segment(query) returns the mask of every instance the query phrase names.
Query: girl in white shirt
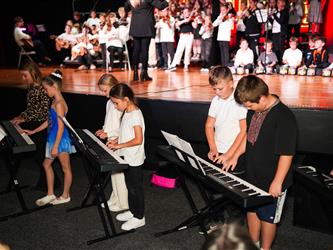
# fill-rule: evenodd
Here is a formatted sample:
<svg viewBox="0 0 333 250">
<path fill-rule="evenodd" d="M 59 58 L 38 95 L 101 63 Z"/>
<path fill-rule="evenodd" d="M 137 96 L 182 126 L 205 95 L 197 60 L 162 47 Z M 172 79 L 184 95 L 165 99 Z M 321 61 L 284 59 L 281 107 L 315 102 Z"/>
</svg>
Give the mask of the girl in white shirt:
<svg viewBox="0 0 333 250">
<path fill-rule="evenodd" d="M 112 192 L 110 198 L 107 203 L 110 210 L 115 212 L 124 210 L 128 209 L 128 192 L 126 186 L 123 172 L 113 172 L 111 176 Z M 108 100 L 106 107 L 106 113 L 103 128 L 99 130 L 95 133 L 100 139 L 105 140 L 111 140 L 116 139 L 119 135 L 119 128 L 121 113 L 116 109 L 111 100 Z M 105 74 L 100 77 L 98 83 L 99 89 L 103 92 L 105 96 L 109 98 L 109 93 L 112 87 L 118 84 L 118 80 L 111 74 Z M 101 206 L 104 207 L 104 204 Z"/>
<path fill-rule="evenodd" d="M 125 222 L 121 227 L 122 230 L 131 230 L 145 225 L 144 208 L 143 177 L 142 168 L 145 159 L 144 144 L 144 139 L 145 125 L 142 113 L 136 104 L 134 94 L 131 88 L 125 84 L 117 84 L 110 90 L 110 97 L 116 109 L 122 112 L 122 115 L 120 120 L 119 135 L 118 139 L 107 142 L 108 147 L 114 150 L 118 150 L 120 154 L 128 164 L 129 168 L 124 171 L 126 185 L 128 189 L 128 195 L 129 211 L 124 212 L 116 216 L 116 220 Z"/>
</svg>

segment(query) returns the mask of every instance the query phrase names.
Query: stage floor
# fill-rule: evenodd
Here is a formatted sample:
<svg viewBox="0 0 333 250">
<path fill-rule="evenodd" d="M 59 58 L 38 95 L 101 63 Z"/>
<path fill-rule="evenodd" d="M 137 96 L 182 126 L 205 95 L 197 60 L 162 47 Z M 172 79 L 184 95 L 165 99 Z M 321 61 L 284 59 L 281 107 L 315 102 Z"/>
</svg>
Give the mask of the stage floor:
<svg viewBox="0 0 333 250">
<path fill-rule="evenodd" d="M 208 82 L 208 73 L 202 73 L 198 67 L 191 67 L 188 72 L 184 72 L 181 66 L 175 72 L 166 72 L 162 70 L 150 70 L 149 74 L 153 77 L 153 81 L 149 82 L 131 82 L 132 74 L 127 71 L 116 71 L 110 72 L 122 82 L 130 84 L 137 96 L 142 98 L 191 102 L 210 102 L 214 94 Z M 260 75 L 269 86 L 271 93 L 277 94 L 285 104 L 293 108 L 318 109 L 333 109 L 333 77 L 321 77 L 317 76 L 313 77 L 302 76 L 276 75 Z M 100 76 L 106 72 L 103 70 L 84 70 L 80 71 L 72 68 L 61 69 L 64 75 L 63 86 L 63 92 L 93 95 L 102 95 L 98 88 L 97 83 Z M 23 87 L 18 69 L 0 69 L 0 86 Z M 56 68 L 49 67 L 41 69 L 44 75 L 51 72 Z M 234 75 L 235 83 L 243 76 Z"/>
</svg>

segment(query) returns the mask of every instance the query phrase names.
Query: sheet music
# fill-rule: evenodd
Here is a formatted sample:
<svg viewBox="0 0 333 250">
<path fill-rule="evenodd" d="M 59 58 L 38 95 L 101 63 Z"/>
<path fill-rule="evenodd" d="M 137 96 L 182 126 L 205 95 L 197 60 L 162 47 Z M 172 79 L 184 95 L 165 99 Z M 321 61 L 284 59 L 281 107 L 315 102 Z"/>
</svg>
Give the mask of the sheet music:
<svg viewBox="0 0 333 250">
<path fill-rule="evenodd" d="M 1 142 L 3 138 L 7 135 L 3 128 L 2 127 L 1 125 L 0 127 L 0 140 Z"/>
<path fill-rule="evenodd" d="M 73 132 L 78 139 L 81 144 L 84 144 L 83 140 L 81 138 L 73 128 L 70 124 L 65 117 L 61 117 L 61 118 L 66 126 Z"/>
<path fill-rule="evenodd" d="M 194 157 L 195 158 L 193 159 L 193 158 L 188 157 L 188 159 L 190 163 L 194 168 L 199 170 L 197 165 L 198 163 L 194 160 L 195 159 L 196 159 L 197 157 L 191 145 L 191 144 L 184 140 L 178 137 L 177 136 L 180 145 L 181 145 L 183 151 L 189 155 Z"/>
<path fill-rule="evenodd" d="M 255 12 L 257 19 L 259 23 L 263 23 L 267 22 L 268 14 L 268 10 L 266 9 L 259 9 L 261 10 L 256 10 Z"/>
<path fill-rule="evenodd" d="M 182 150 L 181 143 L 180 145 L 178 138 L 179 140 L 178 136 L 169 133 L 161 130 L 162 133 L 165 138 L 169 144 L 170 145 Z M 176 153 L 180 160 L 183 160 L 181 161 L 185 162 L 185 160 L 180 152 L 176 151 Z"/>
</svg>

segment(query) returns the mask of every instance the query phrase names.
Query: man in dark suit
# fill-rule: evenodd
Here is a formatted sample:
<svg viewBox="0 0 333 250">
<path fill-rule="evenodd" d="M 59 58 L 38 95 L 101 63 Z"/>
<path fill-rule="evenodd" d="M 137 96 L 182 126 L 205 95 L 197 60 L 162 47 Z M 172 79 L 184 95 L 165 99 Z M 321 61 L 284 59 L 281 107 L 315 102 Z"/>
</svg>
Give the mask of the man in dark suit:
<svg viewBox="0 0 333 250">
<path fill-rule="evenodd" d="M 149 76 L 147 72 L 148 64 L 148 51 L 151 38 L 155 36 L 155 31 L 154 8 L 161 10 L 168 6 L 168 2 L 164 0 L 128 0 L 125 4 L 125 8 L 126 12 L 132 11 L 132 15 L 129 35 L 133 37 L 133 63 L 134 71 L 133 80 L 138 82 L 138 66 L 141 57 L 142 68 L 140 75 L 140 81 L 153 80 Z"/>
</svg>

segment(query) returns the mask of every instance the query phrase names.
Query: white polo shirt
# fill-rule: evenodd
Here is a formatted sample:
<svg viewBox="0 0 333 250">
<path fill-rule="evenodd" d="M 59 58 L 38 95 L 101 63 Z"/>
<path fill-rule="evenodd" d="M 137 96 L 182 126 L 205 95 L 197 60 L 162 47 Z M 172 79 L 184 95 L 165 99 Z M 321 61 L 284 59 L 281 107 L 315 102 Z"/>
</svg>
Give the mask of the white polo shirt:
<svg viewBox="0 0 333 250">
<path fill-rule="evenodd" d="M 118 142 L 121 143 L 127 142 L 135 138 L 134 126 L 140 126 L 142 129 L 143 137 L 143 141 L 141 145 L 119 149 L 120 156 L 124 156 L 125 161 L 132 167 L 143 165 L 145 157 L 144 144 L 144 139 L 145 125 L 143 116 L 141 110 L 137 109 L 127 113 L 125 113 L 120 123 L 119 133 L 119 137 Z"/>
<path fill-rule="evenodd" d="M 246 119 L 247 110 L 244 106 L 240 105 L 235 101 L 233 92 L 228 99 L 224 100 L 217 96 L 214 97 L 212 101 L 209 109 L 208 116 L 215 118 L 215 122 L 214 126 L 215 132 L 215 142 L 219 153 L 225 153 L 231 146 L 235 140 L 240 131 L 240 127 L 239 123 L 241 119 Z"/>
<path fill-rule="evenodd" d="M 303 54 L 302 54 L 301 50 L 297 49 L 293 50 L 290 48 L 289 48 L 284 52 L 283 56 L 283 60 L 286 60 L 288 65 L 292 67 L 294 67 L 298 66 L 301 61 L 302 63 L 302 58 Z"/>
</svg>

